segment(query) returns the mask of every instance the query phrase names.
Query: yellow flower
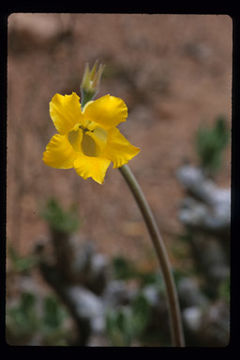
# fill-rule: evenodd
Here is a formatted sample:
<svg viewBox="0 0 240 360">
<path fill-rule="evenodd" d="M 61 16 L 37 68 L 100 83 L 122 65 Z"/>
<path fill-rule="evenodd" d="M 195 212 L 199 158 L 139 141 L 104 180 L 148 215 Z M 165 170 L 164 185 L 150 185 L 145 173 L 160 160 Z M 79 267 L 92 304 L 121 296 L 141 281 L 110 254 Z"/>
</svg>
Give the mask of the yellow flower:
<svg viewBox="0 0 240 360">
<path fill-rule="evenodd" d="M 90 177 L 102 185 L 108 167 L 113 161 L 113 167 L 118 168 L 125 164 L 131 159 L 139 153 L 140 149 L 132 145 L 120 132 L 116 126 L 120 123 L 126 121 L 128 113 L 127 107 L 123 100 L 108 94 L 93 101 L 89 101 L 81 110 L 80 97 L 74 92 L 70 95 L 64 95 L 56 94 L 52 99 L 50 103 L 50 115 L 58 132 L 50 140 L 43 155 L 43 160 L 45 164 L 54 168 L 63 169 L 75 168 L 78 175 L 85 179 Z"/>
</svg>

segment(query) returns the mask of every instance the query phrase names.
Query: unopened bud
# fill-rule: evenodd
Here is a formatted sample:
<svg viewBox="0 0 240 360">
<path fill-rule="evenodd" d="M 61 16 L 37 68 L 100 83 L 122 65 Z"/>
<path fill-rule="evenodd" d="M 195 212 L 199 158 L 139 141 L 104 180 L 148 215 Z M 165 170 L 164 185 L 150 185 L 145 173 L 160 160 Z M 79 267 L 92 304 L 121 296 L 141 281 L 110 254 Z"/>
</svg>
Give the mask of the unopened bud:
<svg viewBox="0 0 240 360">
<path fill-rule="evenodd" d="M 81 89 L 82 100 L 82 104 L 83 106 L 89 101 L 94 98 L 98 91 L 99 90 L 101 77 L 105 66 L 101 63 L 98 67 L 98 61 L 96 61 L 92 69 L 90 71 L 88 62 L 87 64 L 86 64 L 80 89 Z"/>
</svg>

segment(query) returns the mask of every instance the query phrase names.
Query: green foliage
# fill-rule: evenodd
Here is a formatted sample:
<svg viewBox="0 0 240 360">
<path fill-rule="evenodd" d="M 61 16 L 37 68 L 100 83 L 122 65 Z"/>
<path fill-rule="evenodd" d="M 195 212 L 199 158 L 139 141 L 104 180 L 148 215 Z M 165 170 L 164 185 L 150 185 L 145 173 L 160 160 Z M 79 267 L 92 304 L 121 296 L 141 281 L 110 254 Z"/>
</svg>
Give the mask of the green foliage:
<svg viewBox="0 0 240 360">
<path fill-rule="evenodd" d="M 206 172 L 209 176 L 213 176 L 220 168 L 222 164 L 222 154 L 228 143 L 229 139 L 229 131 L 226 120 L 223 116 L 219 116 L 216 120 L 214 125 L 211 129 L 205 126 L 201 126 L 197 132 L 196 137 L 196 150 L 200 161 L 200 165 Z"/>
<path fill-rule="evenodd" d="M 116 310 L 112 310 L 107 312 L 106 319 L 106 332 L 112 346 L 131 346 L 134 340 L 139 340 L 147 326 L 149 321 L 150 311 L 150 306 L 147 300 L 143 294 L 139 292 L 139 294 L 132 302 L 129 306 L 124 306 Z"/>
<path fill-rule="evenodd" d="M 67 332 L 64 328 L 64 321 L 67 316 L 65 309 L 61 306 L 55 297 L 51 296 L 46 296 L 43 300 L 43 309 L 42 322 L 41 326 L 43 337 L 43 345 L 68 345 L 68 340 L 70 340 L 68 336 Z"/>
<path fill-rule="evenodd" d="M 148 324 L 150 313 L 150 305 L 148 301 L 144 295 L 140 292 L 136 298 L 134 300 L 131 307 L 132 311 L 132 331 L 135 337 L 141 337 L 142 334 L 146 328 Z"/>
<path fill-rule="evenodd" d="M 31 337 L 32 333 L 36 330 L 37 326 L 37 319 L 35 310 L 36 300 L 35 296 L 30 293 L 26 292 L 21 294 L 20 300 L 18 304 L 7 309 L 7 326 L 8 334 L 11 333 L 11 338 L 18 343 L 21 340 L 25 341 Z"/>
<path fill-rule="evenodd" d="M 112 346 L 130 346 L 131 344 L 132 339 L 131 328 L 130 309 L 125 307 L 122 308 L 114 311 L 115 310 L 108 311 L 106 315 L 106 332 L 110 342 Z"/>
<path fill-rule="evenodd" d="M 140 287 L 143 287 L 150 284 L 154 285 L 161 291 L 164 287 L 163 280 L 161 275 L 159 272 L 151 271 L 141 271 L 143 270 L 137 268 L 136 264 L 124 257 L 120 256 L 115 256 L 112 261 L 113 271 L 114 278 L 127 281 L 127 280 L 134 279 L 138 281 L 140 285 Z"/>
<path fill-rule="evenodd" d="M 47 203 L 45 207 L 43 208 L 41 212 L 41 216 L 46 220 L 50 227 L 51 228 L 56 231 L 60 232 L 69 233 L 67 234 L 73 233 L 78 230 L 78 229 L 80 225 L 78 217 L 74 209 L 73 208 L 68 210 L 68 211 L 63 210 L 62 208 L 56 199 L 52 198 L 50 198 Z"/>
<path fill-rule="evenodd" d="M 43 303 L 43 323 L 46 329 L 46 330 L 50 330 L 50 331 L 56 328 L 60 327 L 65 317 L 65 313 L 62 308 L 63 307 L 60 307 L 58 302 L 55 297 L 49 296 L 48 296 L 44 298 Z"/>
<path fill-rule="evenodd" d="M 54 296 L 48 296 L 42 299 L 42 306 L 37 296 L 29 292 L 23 292 L 20 297 L 19 301 L 16 305 L 8 306 L 7 311 L 7 320 L 6 324 L 7 330 L 7 341 L 13 345 L 24 345 L 31 341 L 36 336 L 41 343 L 41 345 L 67 345 L 68 336 L 65 328 L 64 330 L 64 321 L 66 318 L 67 314 L 65 310 L 58 302 Z"/>
<path fill-rule="evenodd" d="M 19 255 L 17 251 L 10 245 L 8 247 L 8 255 L 11 262 L 12 270 L 17 273 L 26 273 L 26 274 L 36 265 L 38 260 L 37 259 L 36 257 L 32 255 L 23 257 Z"/>
<path fill-rule="evenodd" d="M 219 296 L 220 298 L 225 300 L 229 305 L 230 301 L 230 277 L 226 277 L 228 278 L 223 282 L 221 284 L 219 288 Z"/>
<path fill-rule="evenodd" d="M 159 290 L 157 291 L 164 292 L 165 290 L 164 284 L 162 276 L 160 272 L 153 271 L 149 271 L 147 272 L 141 272 L 140 277 L 140 281 L 141 287 L 143 287 L 149 285 L 154 285 L 155 288 Z"/>
<path fill-rule="evenodd" d="M 134 264 L 129 260 L 124 257 L 120 256 L 115 256 L 112 261 L 114 276 L 114 278 L 119 279 L 125 280 L 137 277 L 139 272 L 136 268 Z"/>
<path fill-rule="evenodd" d="M 152 285 L 161 293 L 165 293 L 165 288 L 161 273 L 154 271 L 145 271 L 138 268 L 134 262 L 122 256 L 114 257 L 112 263 L 114 275 L 115 278 L 126 281 L 131 280 L 136 280 L 139 285 L 139 290 L 136 296 L 128 306 L 123 306 L 115 310 L 108 311 L 106 315 L 106 334 L 112 346 L 131 346 L 136 341 L 140 342 L 145 340 L 147 328 L 148 327 L 151 313 L 151 306 L 148 301 L 148 300 L 144 294 L 143 290 L 145 286 Z"/>
</svg>

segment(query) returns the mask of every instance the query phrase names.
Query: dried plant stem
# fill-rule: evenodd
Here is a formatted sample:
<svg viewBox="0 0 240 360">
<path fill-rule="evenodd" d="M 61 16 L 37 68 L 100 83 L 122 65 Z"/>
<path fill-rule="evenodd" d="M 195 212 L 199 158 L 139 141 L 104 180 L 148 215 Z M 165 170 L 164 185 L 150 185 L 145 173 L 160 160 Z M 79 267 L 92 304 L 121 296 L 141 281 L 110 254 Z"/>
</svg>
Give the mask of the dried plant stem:
<svg viewBox="0 0 240 360">
<path fill-rule="evenodd" d="M 154 247 L 159 261 L 165 283 L 167 295 L 169 309 L 172 345 L 178 347 L 184 347 L 184 336 L 182 326 L 181 317 L 177 293 L 168 257 L 164 243 L 162 239 L 157 225 L 152 212 L 146 199 L 136 179 L 128 165 L 124 165 L 119 168 L 120 171 L 127 183 L 140 209 L 149 232 Z"/>
</svg>

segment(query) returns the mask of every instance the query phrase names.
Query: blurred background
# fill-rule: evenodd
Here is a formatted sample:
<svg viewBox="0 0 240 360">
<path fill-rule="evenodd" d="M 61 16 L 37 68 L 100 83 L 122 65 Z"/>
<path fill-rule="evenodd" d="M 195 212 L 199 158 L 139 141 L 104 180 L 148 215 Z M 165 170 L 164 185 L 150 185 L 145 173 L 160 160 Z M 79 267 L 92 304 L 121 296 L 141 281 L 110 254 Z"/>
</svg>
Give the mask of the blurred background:
<svg viewBox="0 0 240 360">
<path fill-rule="evenodd" d="M 78 177 L 74 170 L 57 170 L 46 166 L 42 161 L 42 154 L 47 144 L 56 131 L 49 115 L 49 102 L 55 93 L 65 94 L 80 93 L 80 85 L 86 61 L 92 66 L 97 59 L 106 65 L 97 97 L 110 93 L 123 99 L 129 108 L 128 121 L 118 127 L 131 143 L 141 148 L 141 152 L 130 163 L 155 215 L 170 257 L 179 294 L 187 346 L 226 346 L 229 340 L 229 263 L 231 124 L 232 24 L 228 16 L 217 15 L 77 14 L 19 14 L 11 14 L 8 20 L 8 81 L 7 162 L 7 307 L 6 327 L 8 343 L 25 345 L 142 346 L 170 346 L 164 286 L 150 239 L 139 211 L 119 171 L 109 168 L 103 185 Z"/>
</svg>

